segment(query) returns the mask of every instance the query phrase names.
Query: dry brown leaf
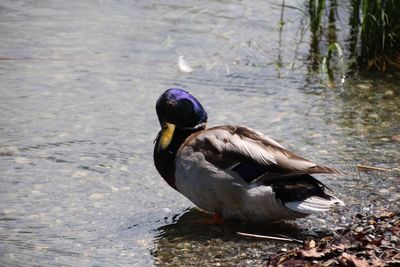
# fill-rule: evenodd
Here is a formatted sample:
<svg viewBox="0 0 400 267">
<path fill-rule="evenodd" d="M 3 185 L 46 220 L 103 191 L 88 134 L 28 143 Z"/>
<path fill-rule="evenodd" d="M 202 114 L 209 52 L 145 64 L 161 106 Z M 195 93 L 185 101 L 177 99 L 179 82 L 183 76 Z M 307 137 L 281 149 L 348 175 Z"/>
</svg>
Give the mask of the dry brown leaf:
<svg viewBox="0 0 400 267">
<path fill-rule="evenodd" d="M 392 258 L 397 260 L 400 259 L 400 252 L 397 253 L 397 254 L 392 257 Z"/>
<path fill-rule="evenodd" d="M 307 258 L 320 258 L 324 256 L 325 256 L 325 252 L 318 252 L 316 248 L 311 248 L 313 249 L 303 250 L 301 251 L 302 255 Z"/>
<path fill-rule="evenodd" d="M 375 267 L 388 266 L 400 266 L 400 253 L 398 249 L 398 242 L 397 240 L 400 235 L 400 219 L 399 212 L 381 211 L 365 216 L 361 215 L 354 218 L 357 220 L 364 219 L 359 223 L 365 229 L 373 229 L 372 233 L 355 233 L 354 229 L 345 232 L 340 240 L 331 237 L 327 237 L 317 240 L 310 240 L 304 243 L 303 248 L 297 248 L 277 256 L 273 266 L 281 264 L 284 266 L 327 266 L 362 267 L 371 266 Z M 384 237 L 384 234 L 392 232 L 390 240 Z M 385 246 L 380 246 L 383 244 L 388 244 Z"/>
<path fill-rule="evenodd" d="M 391 218 L 395 216 L 396 214 L 394 212 L 390 211 L 383 211 L 385 212 L 381 212 L 378 217 L 382 219 L 383 218 Z"/>
<path fill-rule="evenodd" d="M 342 253 L 342 254 L 339 258 L 339 263 L 344 266 L 348 266 L 363 267 L 368 267 L 369 265 L 366 259 L 359 259 L 354 255 L 353 255 L 346 253 Z"/>
<path fill-rule="evenodd" d="M 281 257 L 277 263 L 277 265 L 278 265 L 290 259 L 288 258 L 295 257 L 297 255 L 298 249 L 293 249 L 295 250 L 292 250 L 286 253 Z"/>
<path fill-rule="evenodd" d="M 331 246 L 334 248 L 334 249 L 343 251 L 348 247 L 344 244 L 342 243 L 340 244 Z"/>
<path fill-rule="evenodd" d="M 326 261 L 321 264 L 323 266 L 337 266 L 338 264 L 337 260 L 335 259 L 330 259 Z"/>
<path fill-rule="evenodd" d="M 396 134 L 398 135 L 393 135 L 391 138 L 391 140 L 400 142 L 400 134 Z"/>
<path fill-rule="evenodd" d="M 368 266 L 375 267 L 381 267 L 386 266 L 386 263 L 380 259 L 376 257 L 374 257 L 373 259 L 372 257 L 372 261 L 371 265 Z"/>
<path fill-rule="evenodd" d="M 323 238 L 319 241 L 324 242 L 329 242 L 335 239 L 331 236 L 328 236 Z"/>
<path fill-rule="evenodd" d="M 285 261 L 283 265 L 277 265 L 280 266 L 289 266 L 293 267 L 300 266 L 305 266 L 304 260 L 298 259 L 290 259 L 286 261 Z"/>
</svg>

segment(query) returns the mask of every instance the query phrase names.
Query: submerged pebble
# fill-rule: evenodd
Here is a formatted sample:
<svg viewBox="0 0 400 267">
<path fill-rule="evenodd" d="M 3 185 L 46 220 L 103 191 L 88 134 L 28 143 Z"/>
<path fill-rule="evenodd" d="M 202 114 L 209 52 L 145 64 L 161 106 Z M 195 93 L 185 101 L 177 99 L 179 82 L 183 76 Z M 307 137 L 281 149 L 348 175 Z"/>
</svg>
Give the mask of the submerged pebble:
<svg viewBox="0 0 400 267">
<path fill-rule="evenodd" d="M 364 228 L 362 227 L 356 227 L 355 230 L 355 232 L 360 233 L 364 231 Z"/>
<path fill-rule="evenodd" d="M 99 200 L 105 198 L 106 194 L 104 193 L 94 193 L 90 195 L 89 198 L 91 200 Z"/>
<path fill-rule="evenodd" d="M 369 84 L 357 84 L 356 87 L 360 89 L 367 90 L 371 88 L 371 85 Z"/>
<path fill-rule="evenodd" d="M 394 95 L 394 91 L 392 90 L 387 90 L 386 92 L 385 90 L 384 96 L 387 97 L 393 97 Z"/>
</svg>

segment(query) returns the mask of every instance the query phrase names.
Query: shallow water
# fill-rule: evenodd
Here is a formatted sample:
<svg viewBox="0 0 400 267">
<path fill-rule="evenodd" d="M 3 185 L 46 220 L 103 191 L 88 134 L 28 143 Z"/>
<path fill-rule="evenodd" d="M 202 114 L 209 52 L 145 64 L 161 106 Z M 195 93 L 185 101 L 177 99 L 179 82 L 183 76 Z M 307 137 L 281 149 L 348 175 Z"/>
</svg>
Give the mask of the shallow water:
<svg viewBox="0 0 400 267">
<path fill-rule="evenodd" d="M 77 265 L 82 266 L 131 265 L 144 266 L 174 264 L 259 264 L 275 251 L 290 245 L 235 236 L 237 231 L 308 238 L 344 225 L 356 212 L 390 208 L 399 209 L 399 172 L 358 172 L 355 165 L 364 164 L 388 169 L 399 168 L 400 142 L 392 140 L 392 136 L 400 133 L 400 102 L 398 76 L 360 78 L 348 77 L 343 85 L 328 86 L 318 74 L 310 72 L 308 55 L 310 38 L 303 13 L 291 8 L 285 8 L 285 25 L 279 33 L 280 6 L 262 1 L 195 1 L 160 3 L 147 1 L 93 1 L 80 3 L 56 1 L 1 1 L 0 6 L 0 95 L 0 265 L 27 266 Z M 208 111 L 210 124 L 237 123 L 256 128 L 276 139 L 291 150 L 314 161 L 342 169 L 346 174 L 333 177 L 319 177 L 348 204 L 343 210 L 327 215 L 315 216 L 285 224 L 257 226 L 233 222 L 219 228 L 191 223 L 203 215 L 194 209 L 192 204 L 166 185 L 154 168 L 152 158 L 153 141 L 159 128 L 154 109 L 155 101 L 164 89 L 175 86 L 182 87 L 192 92 Z M 175 63 L 182 53 L 194 69 L 193 73 L 179 73 Z M 299 3 L 285 1 L 304 9 Z"/>
</svg>

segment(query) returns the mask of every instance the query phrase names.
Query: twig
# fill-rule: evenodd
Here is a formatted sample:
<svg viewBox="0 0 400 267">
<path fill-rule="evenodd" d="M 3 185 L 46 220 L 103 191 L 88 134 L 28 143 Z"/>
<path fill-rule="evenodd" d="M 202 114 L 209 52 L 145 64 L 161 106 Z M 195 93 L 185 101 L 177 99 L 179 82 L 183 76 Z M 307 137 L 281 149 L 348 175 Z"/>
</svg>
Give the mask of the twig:
<svg viewBox="0 0 400 267">
<path fill-rule="evenodd" d="M 11 57 L 0 57 L 0 60 L 14 60 L 17 58 Z"/>
<path fill-rule="evenodd" d="M 383 168 L 370 166 L 358 164 L 357 167 L 358 170 L 361 171 L 383 171 L 385 172 L 392 171 L 392 169 Z"/>
<path fill-rule="evenodd" d="M 235 232 L 239 235 L 242 236 L 258 238 L 273 240 L 284 241 L 297 243 L 302 244 L 304 244 L 304 241 L 292 238 L 276 237 L 272 236 L 260 235 L 247 233 L 239 232 Z"/>
</svg>

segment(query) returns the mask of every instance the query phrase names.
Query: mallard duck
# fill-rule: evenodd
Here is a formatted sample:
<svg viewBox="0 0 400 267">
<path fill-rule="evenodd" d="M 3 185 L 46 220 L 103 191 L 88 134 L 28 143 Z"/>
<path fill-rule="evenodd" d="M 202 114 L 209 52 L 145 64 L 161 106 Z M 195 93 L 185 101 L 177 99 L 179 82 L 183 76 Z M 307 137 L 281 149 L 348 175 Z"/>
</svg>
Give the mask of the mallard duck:
<svg viewBox="0 0 400 267">
<path fill-rule="evenodd" d="M 167 183 L 190 200 L 198 207 L 223 219 L 235 219 L 259 222 L 300 218 L 311 214 L 328 211 L 331 207 L 344 205 L 342 201 L 326 192 L 328 188 L 311 175 L 316 173 L 329 174 L 335 174 L 339 172 L 333 168 L 318 165 L 291 152 L 272 139 L 258 131 L 244 126 L 224 125 L 207 128 L 207 112 L 196 98 L 186 91 L 177 88 L 173 88 L 165 91 L 157 100 L 156 109 L 161 128 L 155 141 L 154 152 L 154 162 L 157 170 Z"/>
</svg>

